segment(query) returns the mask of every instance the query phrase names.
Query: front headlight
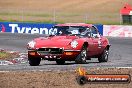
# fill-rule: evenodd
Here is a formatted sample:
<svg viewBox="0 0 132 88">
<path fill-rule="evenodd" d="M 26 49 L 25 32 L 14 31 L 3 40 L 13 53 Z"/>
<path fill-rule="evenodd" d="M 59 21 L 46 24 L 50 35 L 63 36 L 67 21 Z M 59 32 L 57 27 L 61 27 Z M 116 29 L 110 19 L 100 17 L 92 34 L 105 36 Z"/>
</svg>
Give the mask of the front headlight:
<svg viewBox="0 0 132 88">
<path fill-rule="evenodd" d="M 29 48 L 34 48 L 36 43 L 36 42 L 32 40 L 32 41 L 29 42 L 28 45 Z"/>
<path fill-rule="evenodd" d="M 76 48 L 78 46 L 78 42 L 74 40 L 74 41 L 71 42 L 71 46 L 72 48 Z"/>
</svg>

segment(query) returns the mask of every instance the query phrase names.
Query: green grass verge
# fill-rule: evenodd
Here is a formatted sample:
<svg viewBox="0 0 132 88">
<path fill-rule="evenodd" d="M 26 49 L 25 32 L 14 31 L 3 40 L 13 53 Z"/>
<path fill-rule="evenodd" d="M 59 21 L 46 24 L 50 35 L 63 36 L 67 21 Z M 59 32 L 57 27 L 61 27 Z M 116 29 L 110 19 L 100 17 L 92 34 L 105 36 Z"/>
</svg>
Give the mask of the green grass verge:
<svg viewBox="0 0 132 88">
<path fill-rule="evenodd" d="M 20 56 L 16 53 L 12 54 L 5 52 L 0 52 L 0 60 L 10 60 L 14 58 L 18 57 Z"/>
<path fill-rule="evenodd" d="M 5 59 L 9 57 L 11 55 L 8 53 L 4 52 L 0 52 L 0 59 Z"/>
</svg>

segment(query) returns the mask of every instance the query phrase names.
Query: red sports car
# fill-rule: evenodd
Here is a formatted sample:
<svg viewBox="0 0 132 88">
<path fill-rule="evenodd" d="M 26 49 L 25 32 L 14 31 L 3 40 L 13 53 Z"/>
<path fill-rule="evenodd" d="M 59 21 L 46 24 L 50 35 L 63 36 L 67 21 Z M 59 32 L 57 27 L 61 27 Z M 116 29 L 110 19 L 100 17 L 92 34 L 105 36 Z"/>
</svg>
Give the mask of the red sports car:
<svg viewBox="0 0 132 88">
<path fill-rule="evenodd" d="M 98 61 L 101 62 L 106 62 L 108 61 L 109 49 L 110 45 L 108 39 L 100 34 L 95 26 L 91 24 L 79 23 L 68 23 L 66 24 L 58 24 L 54 26 L 47 37 L 43 37 L 37 38 L 31 41 L 27 44 L 28 52 L 28 56 L 29 64 L 32 66 L 37 66 L 41 63 L 40 62 L 42 59 L 52 61 L 56 61 L 56 63 L 60 65 L 65 63 L 65 61 L 74 61 L 77 63 L 82 64 L 86 63 L 86 60 L 90 60 L 92 58 L 98 58 Z"/>
</svg>

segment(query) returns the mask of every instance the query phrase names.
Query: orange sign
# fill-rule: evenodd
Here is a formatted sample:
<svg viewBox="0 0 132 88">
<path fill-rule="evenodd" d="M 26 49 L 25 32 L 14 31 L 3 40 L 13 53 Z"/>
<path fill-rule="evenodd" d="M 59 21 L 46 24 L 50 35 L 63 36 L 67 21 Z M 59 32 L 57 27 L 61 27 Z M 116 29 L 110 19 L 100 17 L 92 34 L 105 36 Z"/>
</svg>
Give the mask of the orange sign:
<svg viewBox="0 0 132 88">
<path fill-rule="evenodd" d="M 77 82 L 80 84 L 85 84 L 86 82 L 91 83 L 130 83 L 131 79 L 131 76 L 128 74 L 88 74 L 84 68 L 79 68 L 78 70 L 79 76 L 77 78 Z"/>
</svg>

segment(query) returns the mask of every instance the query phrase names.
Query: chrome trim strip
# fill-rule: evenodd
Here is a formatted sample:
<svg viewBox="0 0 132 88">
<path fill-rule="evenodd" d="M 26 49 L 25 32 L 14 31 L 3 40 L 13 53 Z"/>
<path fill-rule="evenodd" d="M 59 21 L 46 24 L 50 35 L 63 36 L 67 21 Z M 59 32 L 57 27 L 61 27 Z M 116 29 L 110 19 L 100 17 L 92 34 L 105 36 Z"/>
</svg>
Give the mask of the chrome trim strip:
<svg viewBox="0 0 132 88">
<path fill-rule="evenodd" d="M 43 48 L 60 48 L 58 47 L 40 47 Z M 63 47 L 59 49 L 65 49 Z M 38 47 L 38 49 L 39 49 L 39 48 Z"/>
<path fill-rule="evenodd" d="M 82 51 L 80 50 L 65 50 L 65 49 L 62 51 Z M 35 50 L 27 50 L 30 51 L 37 51 Z M 64 48 L 59 48 L 62 49 Z M 45 48 L 47 48 L 46 46 Z M 52 46 L 52 48 L 53 48 L 53 47 Z"/>
<path fill-rule="evenodd" d="M 66 51 L 82 51 L 80 50 L 63 50 Z"/>
<path fill-rule="evenodd" d="M 35 50 L 27 50 L 30 51 L 37 51 Z"/>
</svg>

